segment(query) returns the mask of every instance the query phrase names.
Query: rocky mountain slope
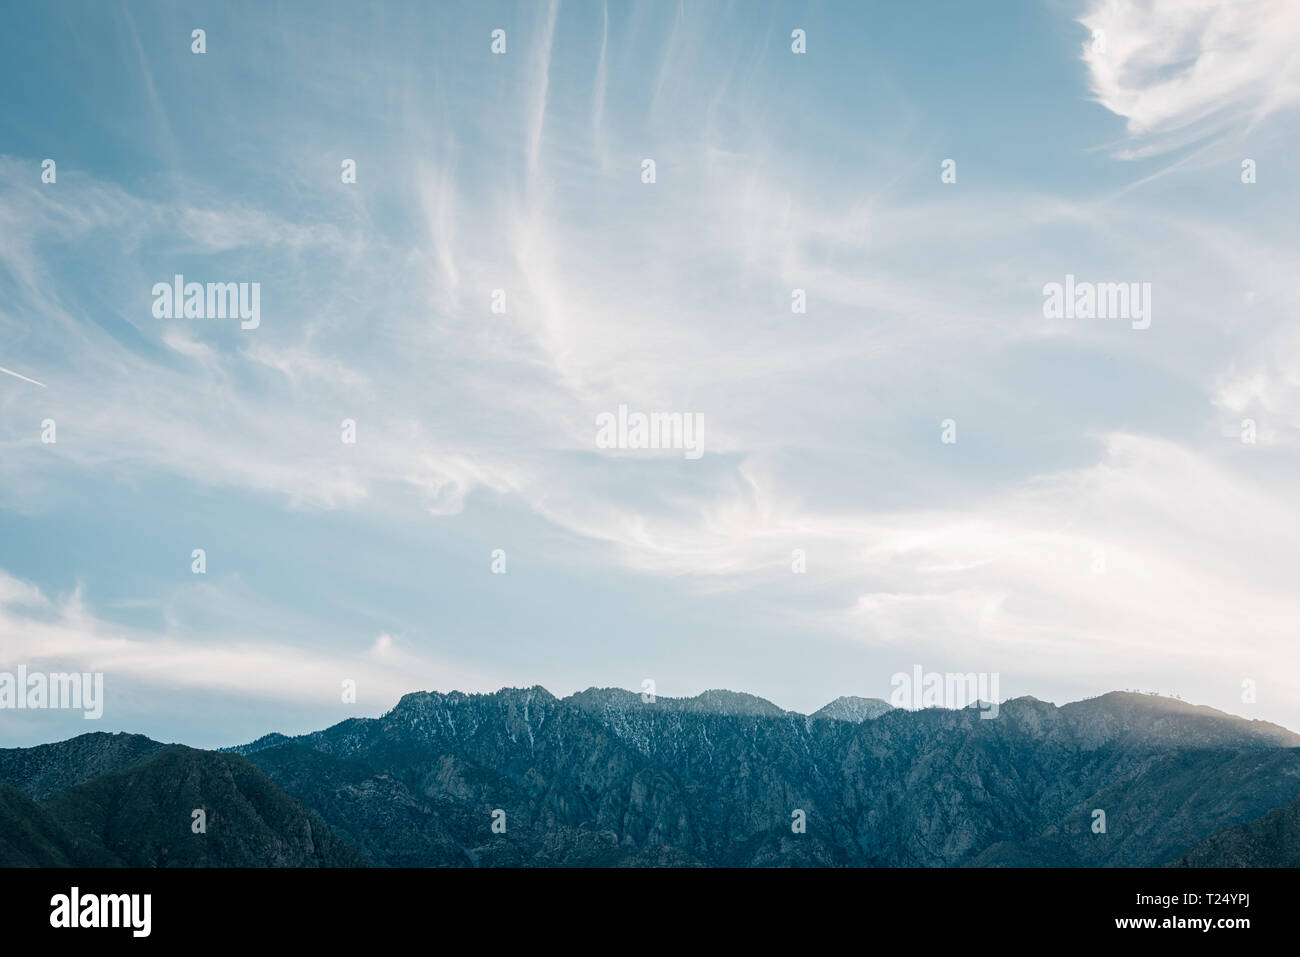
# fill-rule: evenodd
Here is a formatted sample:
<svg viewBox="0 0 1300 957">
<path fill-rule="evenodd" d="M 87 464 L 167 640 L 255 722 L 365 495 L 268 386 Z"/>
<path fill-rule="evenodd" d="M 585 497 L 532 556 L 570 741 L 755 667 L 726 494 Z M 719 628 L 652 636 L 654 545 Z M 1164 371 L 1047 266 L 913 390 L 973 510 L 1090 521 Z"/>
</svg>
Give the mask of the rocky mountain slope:
<svg viewBox="0 0 1300 957">
<path fill-rule="evenodd" d="M 128 735 L 88 735 L 56 745 L 0 753 L 0 862 L 97 862 L 141 864 L 285 864 L 430 866 L 1152 866 L 1193 854 L 1210 836 L 1263 818 L 1300 796 L 1300 737 L 1282 728 L 1155 696 L 1118 693 L 1059 707 L 1027 697 L 1004 702 L 996 719 L 981 718 L 977 709 L 900 711 L 877 699 L 843 698 L 806 717 L 753 696 L 716 690 L 690 699 L 650 698 L 617 689 L 590 689 L 562 700 L 535 686 L 483 695 L 412 693 L 379 719 L 352 719 L 298 738 L 274 733 L 220 755 L 167 745 Z M 208 834 L 200 841 L 188 828 L 192 807 L 208 808 Z M 1241 855 L 1264 853 L 1259 844 L 1245 843 Z"/>
<path fill-rule="evenodd" d="M 162 750 L 167 746 L 138 734 L 109 734 L 99 732 L 85 734 L 62 742 L 21 749 L 0 749 L 0 780 L 18 789 L 35 801 L 42 801 L 70 787 L 130 766 Z"/>
<path fill-rule="evenodd" d="M 848 721 L 858 723 L 876 718 L 891 710 L 893 706 L 879 698 L 867 698 L 851 696 L 842 696 L 829 703 L 810 716 L 815 719 L 826 719 Z"/>
<path fill-rule="evenodd" d="M 999 719 L 981 719 L 977 711 L 882 711 L 875 717 L 844 721 L 842 705 L 819 719 L 781 711 L 766 701 L 716 696 L 716 711 L 697 699 L 645 701 L 635 693 L 596 688 L 561 701 L 537 686 L 483 695 L 412 693 L 382 718 L 353 720 L 291 741 L 278 737 L 241 749 L 279 783 L 382 863 L 399 859 L 374 843 L 389 832 L 379 808 L 405 807 L 412 836 L 400 842 L 402 860 L 428 863 L 551 862 L 556 834 L 573 864 L 594 853 L 604 864 L 648 850 L 710 865 L 801 864 L 915 866 L 1036 864 L 1133 866 L 1161 864 L 1219 828 L 1257 816 L 1300 793 L 1300 738 L 1279 727 L 1149 696 L 1116 694 L 1060 708 L 1028 697 L 1004 703 Z M 332 790 L 303 766 L 324 756 L 348 764 L 356 778 Z M 489 819 L 496 808 L 506 812 L 507 834 L 492 835 Z M 1092 833 L 1093 811 L 1106 811 L 1107 831 Z M 806 832 L 791 831 L 795 811 L 805 812 Z M 600 836 L 601 850 L 584 846 L 577 835 Z M 416 832 L 427 844 L 413 853 Z"/>
</svg>

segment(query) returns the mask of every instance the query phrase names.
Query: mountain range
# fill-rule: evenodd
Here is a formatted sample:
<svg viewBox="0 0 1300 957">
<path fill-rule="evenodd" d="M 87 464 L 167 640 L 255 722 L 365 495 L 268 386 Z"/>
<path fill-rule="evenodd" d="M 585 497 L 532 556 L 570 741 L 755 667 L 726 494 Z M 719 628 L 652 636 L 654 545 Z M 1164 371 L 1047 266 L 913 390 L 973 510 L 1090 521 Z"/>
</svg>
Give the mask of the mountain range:
<svg viewBox="0 0 1300 957">
<path fill-rule="evenodd" d="M 1030 697 L 1008 700 L 991 721 L 976 708 L 903 710 L 878 699 L 842 697 L 811 715 L 788 712 L 754 695 L 718 690 L 679 700 L 595 687 L 562 699 L 534 686 L 485 694 L 412 692 L 381 718 L 350 718 L 322 731 L 293 737 L 276 734 L 218 752 L 164 744 L 139 735 L 91 733 L 58 743 L 0 751 L 0 865 L 7 866 L 963 866 L 1295 866 L 1300 863 L 1300 737 L 1284 728 L 1153 695 L 1117 692 L 1059 707 Z"/>
</svg>

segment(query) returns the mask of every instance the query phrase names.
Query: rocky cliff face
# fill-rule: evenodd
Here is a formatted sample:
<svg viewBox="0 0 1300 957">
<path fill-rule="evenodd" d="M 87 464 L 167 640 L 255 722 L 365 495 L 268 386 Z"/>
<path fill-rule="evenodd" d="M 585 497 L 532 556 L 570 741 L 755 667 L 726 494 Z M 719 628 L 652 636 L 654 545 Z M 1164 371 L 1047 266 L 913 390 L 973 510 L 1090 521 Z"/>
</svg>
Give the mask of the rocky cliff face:
<svg viewBox="0 0 1300 957">
<path fill-rule="evenodd" d="M 60 744 L 0 754 L 0 861 L 70 863 L 461 866 L 1149 866 L 1191 855 L 1211 835 L 1258 819 L 1300 796 L 1300 738 L 1284 729 L 1153 696 L 1114 694 L 1061 707 L 1026 697 L 1003 703 L 997 718 L 981 718 L 979 710 L 897 710 L 876 699 L 840 699 L 810 717 L 748 695 L 712 691 L 691 699 L 653 698 L 614 689 L 592 689 L 562 700 L 537 686 L 482 695 L 413 693 L 380 719 L 353 719 L 296 739 L 272 733 L 224 755 L 166 746 L 128 735 L 88 735 Z M 189 814 L 195 806 L 209 809 L 207 840 L 192 840 Z M 1236 836 L 1237 857 L 1265 853 L 1261 841 Z"/>
</svg>

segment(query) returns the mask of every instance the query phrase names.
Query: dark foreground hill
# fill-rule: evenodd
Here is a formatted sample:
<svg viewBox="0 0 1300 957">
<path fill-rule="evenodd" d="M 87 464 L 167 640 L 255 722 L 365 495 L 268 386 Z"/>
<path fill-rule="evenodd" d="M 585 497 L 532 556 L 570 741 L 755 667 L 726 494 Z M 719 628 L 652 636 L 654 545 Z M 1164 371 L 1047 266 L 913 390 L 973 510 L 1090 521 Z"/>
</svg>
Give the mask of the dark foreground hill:
<svg viewBox="0 0 1300 957">
<path fill-rule="evenodd" d="M 691 699 L 650 698 L 617 689 L 592 689 L 562 700 L 536 686 L 484 695 L 413 693 L 380 719 L 350 719 L 325 730 L 292 738 L 275 733 L 226 753 L 199 752 L 125 735 L 89 735 L 56 745 L 0 752 L 0 852 L 5 863 L 93 863 L 222 865 L 579 866 L 1152 866 L 1203 852 L 1213 835 L 1260 819 L 1300 796 L 1300 737 L 1280 727 L 1153 696 L 1118 693 L 1059 707 L 1028 697 L 1005 702 L 994 719 L 975 709 L 903 711 L 875 699 L 844 698 L 808 717 L 752 696 L 717 690 Z M 207 808 L 208 834 L 190 833 L 191 812 Z M 1259 844 L 1239 843 L 1241 855 L 1264 854 Z"/>
<path fill-rule="evenodd" d="M 10 771 L 26 770 L 0 786 L 0 864 L 43 866 L 227 867 L 244 866 L 362 866 L 369 862 L 250 763 L 239 756 L 157 744 L 134 736 L 99 734 L 37 749 L 36 761 L 23 762 L 12 751 L 4 754 Z M 39 802 L 31 799 L 47 795 L 50 775 L 31 773 L 37 767 L 54 768 L 64 745 L 68 761 L 94 756 L 97 768 L 126 765 L 73 785 Z M 195 810 L 204 812 L 204 833 L 195 833 Z M 67 780 L 82 776 L 69 766 Z M 31 796 L 19 790 L 15 783 L 25 784 Z"/>
<path fill-rule="evenodd" d="M 1198 843 L 1171 865 L 1181 867 L 1267 867 L 1290 868 L 1300 867 L 1300 798 L 1285 806 L 1271 811 L 1254 821 L 1245 824 L 1229 827 Z"/>
<path fill-rule="evenodd" d="M 97 843 L 76 838 L 41 807 L 17 789 L 0 783 L 0 867 L 34 866 L 40 867 L 91 866 L 112 866 L 119 863 Z"/>
</svg>

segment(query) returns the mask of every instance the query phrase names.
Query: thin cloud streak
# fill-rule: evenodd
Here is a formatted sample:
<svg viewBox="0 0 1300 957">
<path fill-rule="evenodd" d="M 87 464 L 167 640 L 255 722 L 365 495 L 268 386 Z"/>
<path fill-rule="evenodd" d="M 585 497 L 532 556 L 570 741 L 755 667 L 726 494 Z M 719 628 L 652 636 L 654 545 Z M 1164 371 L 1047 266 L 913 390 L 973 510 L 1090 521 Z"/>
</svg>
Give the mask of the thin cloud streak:
<svg viewBox="0 0 1300 957">
<path fill-rule="evenodd" d="M 30 383 L 34 384 L 43 388 L 48 388 L 45 384 L 33 379 L 3 367 L 0 367 L 0 373 L 4 373 Z"/>
</svg>

